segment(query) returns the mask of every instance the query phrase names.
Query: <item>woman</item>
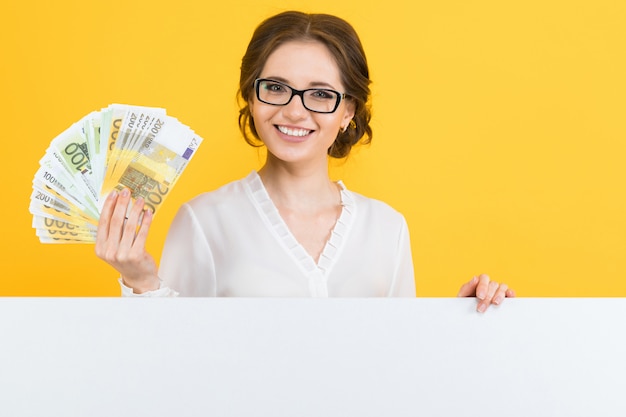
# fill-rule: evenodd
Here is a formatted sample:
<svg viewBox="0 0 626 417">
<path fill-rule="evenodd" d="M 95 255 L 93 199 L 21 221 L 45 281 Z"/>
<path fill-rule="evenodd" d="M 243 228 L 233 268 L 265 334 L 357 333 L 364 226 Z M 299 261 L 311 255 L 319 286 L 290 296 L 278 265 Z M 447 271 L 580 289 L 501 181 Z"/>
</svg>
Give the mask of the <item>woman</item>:
<svg viewBox="0 0 626 417">
<path fill-rule="evenodd" d="M 403 216 L 384 203 L 351 192 L 341 183 L 331 182 L 328 172 L 328 157 L 346 157 L 356 142 L 371 140 L 369 100 L 369 72 L 363 48 L 355 31 L 346 21 L 330 15 L 286 12 L 267 19 L 256 30 L 241 63 L 240 92 L 243 104 L 238 121 L 245 139 L 251 144 L 267 146 L 267 159 L 262 169 L 210 193 L 202 194 L 180 208 L 167 237 L 159 271 L 154 260 L 145 250 L 145 242 L 152 218 L 150 211 L 143 211 L 143 201 L 138 199 L 125 220 L 130 197 L 128 190 L 111 194 L 103 206 L 95 253 L 119 271 L 124 294 L 207 296 L 416 296 L 408 230 Z M 514 292 L 482 275 L 462 286 L 459 296 L 480 296 L 479 311 L 484 311 L 492 302 L 497 304 Z"/>
</svg>

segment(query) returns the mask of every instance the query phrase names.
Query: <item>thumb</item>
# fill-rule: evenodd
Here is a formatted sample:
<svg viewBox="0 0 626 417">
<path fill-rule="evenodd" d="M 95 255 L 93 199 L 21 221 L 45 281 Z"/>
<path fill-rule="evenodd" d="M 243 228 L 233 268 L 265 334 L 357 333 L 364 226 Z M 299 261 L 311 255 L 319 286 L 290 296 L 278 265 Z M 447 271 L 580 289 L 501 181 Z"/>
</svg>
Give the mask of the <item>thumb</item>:
<svg viewBox="0 0 626 417">
<path fill-rule="evenodd" d="M 475 293 L 478 282 L 478 277 L 475 276 L 468 282 L 462 285 L 457 295 L 457 297 L 471 297 L 475 296 Z"/>
</svg>

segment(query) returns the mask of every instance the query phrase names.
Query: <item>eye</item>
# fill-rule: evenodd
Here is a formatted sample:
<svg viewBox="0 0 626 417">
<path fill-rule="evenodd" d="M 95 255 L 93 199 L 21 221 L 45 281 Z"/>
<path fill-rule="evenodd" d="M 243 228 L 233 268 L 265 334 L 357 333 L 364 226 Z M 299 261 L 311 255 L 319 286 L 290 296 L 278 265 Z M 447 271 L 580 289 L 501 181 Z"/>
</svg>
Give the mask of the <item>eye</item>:
<svg viewBox="0 0 626 417">
<path fill-rule="evenodd" d="M 271 93 L 285 93 L 288 91 L 286 86 L 280 83 L 276 82 L 268 81 L 264 81 L 262 84 L 262 88 L 267 91 Z"/>
<path fill-rule="evenodd" d="M 308 94 L 312 98 L 316 100 L 324 101 L 327 100 L 335 100 L 338 94 L 331 90 L 316 89 L 314 90 L 310 90 Z"/>
</svg>

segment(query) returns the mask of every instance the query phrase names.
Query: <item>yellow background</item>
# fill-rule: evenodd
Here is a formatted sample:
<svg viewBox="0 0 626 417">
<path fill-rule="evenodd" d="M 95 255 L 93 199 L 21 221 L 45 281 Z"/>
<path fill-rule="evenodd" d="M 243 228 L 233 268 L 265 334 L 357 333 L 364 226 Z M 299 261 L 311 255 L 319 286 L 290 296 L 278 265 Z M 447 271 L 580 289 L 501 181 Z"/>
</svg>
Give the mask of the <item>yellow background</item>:
<svg viewBox="0 0 626 417">
<path fill-rule="evenodd" d="M 444 1 L 303 0 L 163 1 L 152 0 L 92 2 L 62 0 L 6 3 L 0 16 L 0 75 L 3 187 L 0 295 L 119 295 L 116 272 L 96 258 L 90 245 L 41 245 L 35 236 L 28 209 L 32 178 L 51 139 L 88 113 L 114 102 L 163 107 L 206 139 L 157 217 L 147 246 L 158 259 L 167 228 L 180 203 L 245 175 L 262 164 L 262 154 L 243 143 L 237 128 L 236 93 L 240 60 L 254 27 L 264 18 L 287 9 L 336 14 L 350 21 L 361 35 L 372 69 L 375 137 L 372 146 L 358 148 L 345 163 L 335 164 L 331 173 L 354 190 L 385 201 L 405 214 L 411 231 L 418 296 L 454 296 L 460 283 L 483 271 L 509 284 L 523 296 L 626 296 L 626 122 L 626 2 L 610 0 Z"/>
</svg>

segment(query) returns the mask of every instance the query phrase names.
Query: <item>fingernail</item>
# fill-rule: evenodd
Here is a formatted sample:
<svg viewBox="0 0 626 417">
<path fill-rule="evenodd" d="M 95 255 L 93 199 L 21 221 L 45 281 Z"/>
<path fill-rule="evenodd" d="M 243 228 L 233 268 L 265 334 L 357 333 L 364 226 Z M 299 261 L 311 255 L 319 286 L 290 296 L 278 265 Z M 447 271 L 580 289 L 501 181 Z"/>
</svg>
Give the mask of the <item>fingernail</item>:
<svg viewBox="0 0 626 417">
<path fill-rule="evenodd" d="M 503 298 L 501 296 L 497 296 L 493 301 L 494 304 L 499 305 L 503 300 Z"/>
<path fill-rule="evenodd" d="M 116 190 L 112 190 L 107 197 L 107 199 L 111 200 L 117 197 L 117 192 Z"/>
<path fill-rule="evenodd" d="M 128 197 L 130 193 L 128 188 L 124 188 L 121 193 L 122 197 Z"/>
<path fill-rule="evenodd" d="M 477 292 L 476 297 L 482 300 L 483 299 L 485 298 L 485 292 L 483 291 L 479 291 L 481 292 Z"/>
<path fill-rule="evenodd" d="M 484 313 L 486 310 L 486 305 L 482 303 L 480 303 L 477 308 L 477 311 L 481 313 Z"/>
</svg>

